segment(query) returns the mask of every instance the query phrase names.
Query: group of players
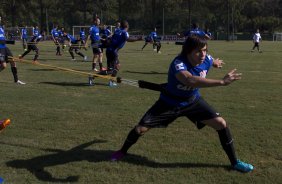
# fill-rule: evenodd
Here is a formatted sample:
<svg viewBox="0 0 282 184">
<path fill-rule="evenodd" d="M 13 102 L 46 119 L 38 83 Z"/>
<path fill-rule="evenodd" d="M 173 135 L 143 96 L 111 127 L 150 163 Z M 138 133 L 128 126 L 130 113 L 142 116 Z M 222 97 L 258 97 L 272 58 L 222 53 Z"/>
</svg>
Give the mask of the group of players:
<svg viewBox="0 0 282 184">
<path fill-rule="evenodd" d="M 211 67 L 220 68 L 224 65 L 223 61 L 219 59 L 215 59 L 211 56 L 207 54 L 207 40 L 210 39 L 209 35 L 198 28 L 197 27 L 183 34 L 186 38 L 180 54 L 173 60 L 169 68 L 167 83 L 158 87 L 161 93 L 159 98 L 155 103 L 144 115 L 138 124 L 131 129 L 121 148 L 112 154 L 111 159 L 113 161 L 121 160 L 125 157 L 128 151 L 139 139 L 142 136 L 152 128 L 162 127 L 166 127 L 179 117 L 186 117 L 192 121 L 199 130 L 207 126 L 212 127 L 218 134 L 220 142 L 230 162 L 233 169 L 242 172 L 249 172 L 254 169 L 253 165 L 241 161 L 237 158 L 230 129 L 227 125 L 226 121 L 221 117 L 219 113 L 202 98 L 199 92 L 199 88 L 206 87 L 226 86 L 236 81 L 241 79 L 241 74 L 236 72 L 236 68 L 232 70 L 219 80 L 215 79 L 207 79 L 206 77 Z M 116 28 L 113 34 L 106 39 L 100 37 L 100 31 L 99 29 L 100 21 L 99 17 L 96 17 L 89 31 L 89 35 L 86 40 L 85 45 L 90 39 L 93 55 L 92 71 L 96 69 L 96 63 L 99 62 L 100 72 L 104 71 L 102 64 L 102 58 L 103 54 L 102 50 L 101 41 L 104 40 L 106 45 L 107 68 L 105 73 L 110 75 L 116 78 L 120 65 L 118 57 L 118 51 L 124 46 L 127 41 L 136 41 L 141 39 L 135 39 L 129 38 L 128 30 L 129 26 L 128 21 L 122 21 L 119 27 Z M 7 56 L 12 56 L 9 50 L 5 45 L 4 29 L 0 27 L 0 39 L 1 67 L 3 66 L 3 62 L 8 60 Z M 71 44 L 76 44 L 79 42 L 70 35 L 64 32 L 64 35 Z M 15 82 L 19 83 L 15 70 L 15 63 L 10 59 L 13 74 L 15 78 Z M 109 80 L 109 86 L 116 86 L 115 81 Z M 59 40 L 54 36 L 54 41 L 59 47 Z M 80 49 L 77 45 L 69 47 L 73 49 Z M 58 47 L 56 55 L 60 55 Z M 38 40 L 34 38 L 34 43 Z M 52 30 L 55 36 L 55 30 Z M 111 40 L 108 43 L 107 39 Z M 5 121 L 0 121 L 1 124 Z M 26 52 L 30 50 L 29 47 Z M 178 34 L 181 38 L 182 35 Z"/>
</svg>

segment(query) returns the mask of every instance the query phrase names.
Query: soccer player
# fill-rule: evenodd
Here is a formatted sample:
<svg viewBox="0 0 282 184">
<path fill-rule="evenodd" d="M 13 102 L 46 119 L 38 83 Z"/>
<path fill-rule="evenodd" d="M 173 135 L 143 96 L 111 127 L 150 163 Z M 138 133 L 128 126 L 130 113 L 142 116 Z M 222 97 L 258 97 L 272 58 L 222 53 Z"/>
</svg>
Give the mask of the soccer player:
<svg viewBox="0 0 282 184">
<path fill-rule="evenodd" d="M 160 37 L 158 37 L 157 32 L 157 28 L 154 28 L 154 31 L 149 34 L 151 35 L 148 35 L 145 39 L 145 43 L 143 47 L 142 46 L 142 51 L 148 43 L 152 43 L 153 45 L 153 50 L 156 51 L 158 52 L 156 53 L 161 53 L 160 50 L 161 46 Z"/>
<path fill-rule="evenodd" d="M 100 23 L 100 19 L 99 17 L 95 17 L 94 20 L 94 24 L 90 27 L 89 34 L 89 35 L 86 42 L 90 39 L 91 39 L 91 45 L 93 54 L 92 65 L 92 70 L 94 71 L 98 71 L 98 69 L 96 68 L 96 64 L 98 61 L 100 70 L 101 72 L 103 69 L 102 61 L 103 55 L 102 50 L 100 46 L 101 46 L 100 32 L 99 27 Z"/>
<path fill-rule="evenodd" d="M 262 53 L 262 51 L 260 51 L 260 42 L 262 39 L 261 35 L 260 34 L 259 30 L 258 28 L 256 32 L 253 36 L 253 41 L 254 45 L 251 51 L 251 52 L 255 52 L 254 51 L 256 47 L 258 51 L 260 53 Z"/>
<path fill-rule="evenodd" d="M 57 56 L 61 56 L 61 52 L 60 48 L 59 37 L 60 36 L 58 30 L 58 25 L 56 25 L 51 31 L 52 38 L 56 46 L 56 54 Z"/>
<path fill-rule="evenodd" d="M 78 48 L 80 48 L 78 44 L 79 40 L 76 39 L 71 35 L 65 32 L 64 35 L 64 37 L 68 40 L 70 48 L 69 47 L 69 52 L 71 56 L 73 61 L 75 60 L 74 56 L 73 51 L 74 50 L 76 54 L 82 57 L 83 57 L 84 61 L 88 60 L 87 59 L 87 56 L 85 56 L 79 51 L 80 49 Z"/>
<path fill-rule="evenodd" d="M 4 28 L 1 23 L 2 22 L 2 18 L 0 16 L 0 72 L 6 68 L 8 63 L 10 62 L 11 68 L 12 73 L 14 78 L 14 82 L 18 84 L 25 84 L 25 83 L 19 80 L 18 77 L 16 63 L 12 60 L 14 59 L 8 57 L 13 57 L 13 56 L 10 50 L 6 45 L 6 41 Z"/>
<path fill-rule="evenodd" d="M 79 34 L 79 38 L 81 46 L 79 47 L 81 47 L 86 50 L 87 50 L 85 43 L 86 43 L 86 38 L 85 29 L 83 28 L 82 27 Z"/>
<path fill-rule="evenodd" d="M 121 24 L 121 28 L 118 30 L 116 30 L 111 39 L 111 42 L 106 51 L 107 61 L 107 72 L 109 75 L 110 73 L 112 77 L 116 77 L 118 72 L 120 68 L 120 63 L 118 57 L 118 51 L 123 48 L 123 47 L 127 41 L 132 42 L 137 41 L 143 39 L 141 38 L 139 39 L 129 38 L 128 29 L 129 29 L 129 25 L 127 21 L 122 21 Z M 111 80 L 109 82 L 109 86 L 112 87 L 117 86 L 116 82 L 115 82 Z"/>
<path fill-rule="evenodd" d="M 19 58 L 19 59 L 23 59 L 25 56 L 26 55 L 32 50 L 36 53 L 35 54 L 33 61 L 34 65 L 36 63 L 38 63 L 39 51 L 38 46 L 37 48 L 37 43 L 42 39 L 44 35 L 42 31 L 40 35 L 39 33 L 38 36 L 33 36 L 29 42 L 28 43 L 28 48 Z"/>
<path fill-rule="evenodd" d="M 111 160 L 114 161 L 118 160 L 124 157 L 128 151 L 129 148 L 136 143 L 139 138 L 152 128 L 162 127 L 166 127 L 179 117 L 186 117 L 194 123 L 198 129 L 200 129 L 207 125 L 217 131 L 222 146 L 229 159 L 233 169 L 243 172 L 248 172 L 252 171 L 254 167 L 237 159 L 233 143 L 233 139 L 229 128 L 226 122 L 217 111 L 212 108 L 201 96 L 199 92 L 199 88 L 207 87 L 226 86 L 231 84 L 237 80 L 241 79 L 241 74 L 236 72 L 236 68 L 232 70 L 219 80 L 215 79 L 207 79 L 206 76 L 211 67 L 220 68 L 222 67 L 223 61 L 218 59 L 214 59 L 209 55 L 207 53 L 207 40 L 197 36 L 189 36 L 186 40 L 181 52 L 172 62 L 169 68 L 168 75 L 168 81 L 155 104 L 148 110 L 140 121 L 129 133 L 122 147 L 119 151 L 113 153 Z"/>
<path fill-rule="evenodd" d="M 21 31 L 21 36 L 23 47 L 23 48 L 26 52 L 27 48 L 27 37 L 28 39 L 27 30 L 27 26 L 26 26 L 22 28 Z"/>
<path fill-rule="evenodd" d="M 112 33 L 109 26 L 104 25 L 102 30 L 100 31 L 101 43 L 102 53 L 103 51 L 103 49 L 108 47 L 111 39 Z"/>
<path fill-rule="evenodd" d="M 33 36 L 39 36 L 39 31 L 38 26 L 34 26 L 36 27 L 33 27 Z"/>
<path fill-rule="evenodd" d="M 198 24 L 197 23 L 193 23 L 192 28 L 192 29 L 185 32 L 183 34 L 177 33 L 177 36 L 181 38 L 184 37 L 193 36 L 191 35 L 196 35 L 200 37 L 202 37 L 209 40 L 212 38 L 202 30 L 200 29 Z"/>
</svg>

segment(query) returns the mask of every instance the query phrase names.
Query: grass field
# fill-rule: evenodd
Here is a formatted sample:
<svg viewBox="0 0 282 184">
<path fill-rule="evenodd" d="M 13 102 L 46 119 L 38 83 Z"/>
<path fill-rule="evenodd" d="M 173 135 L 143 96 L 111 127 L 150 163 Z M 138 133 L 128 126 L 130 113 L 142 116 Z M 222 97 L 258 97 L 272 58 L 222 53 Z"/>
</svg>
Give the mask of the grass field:
<svg viewBox="0 0 282 184">
<path fill-rule="evenodd" d="M 115 88 L 108 88 L 106 79 L 96 79 L 96 86 L 87 86 L 88 78 L 78 75 L 22 63 L 18 63 L 18 69 L 20 80 L 25 81 L 27 85 L 15 85 L 9 67 L 0 73 L 1 110 L 0 118 L 10 118 L 13 122 L 0 135 L 0 175 L 7 184 L 36 183 L 74 183 L 119 184 L 130 183 L 139 184 L 152 183 L 156 184 L 219 183 L 282 183 L 282 110 L 281 106 L 282 98 L 282 43 L 262 41 L 262 53 L 250 52 L 253 43 L 240 41 L 235 42 L 209 41 L 209 53 L 224 60 L 226 64 L 223 69 L 214 69 L 209 73 L 208 78 L 221 78 L 229 71 L 234 68 L 243 73 L 243 79 L 227 87 L 207 88 L 201 90 L 204 98 L 218 110 L 226 120 L 231 128 L 234 138 L 238 157 L 242 160 L 252 163 L 255 167 L 255 172 L 244 174 L 229 169 L 229 162 L 220 145 L 217 133 L 213 129 L 207 127 L 200 131 L 190 122 L 184 118 L 178 119 L 166 129 L 153 129 L 144 136 L 129 151 L 129 155 L 122 161 L 113 163 L 109 161 L 111 153 L 120 148 L 128 132 L 139 120 L 145 112 L 155 101 L 158 97 L 159 93 L 122 84 Z M 162 54 L 156 54 L 150 44 L 141 52 L 143 42 L 128 43 L 120 52 L 120 60 L 123 65 L 119 75 L 124 78 L 146 80 L 159 83 L 165 82 L 168 66 L 173 58 L 180 52 L 181 47 L 170 43 L 163 43 Z M 50 42 L 39 43 L 41 63 L 85 71 L 91 70 L 91 62 L 81 62 L 78 55 L 76 62 L 70 60 L 69 53 L 65 52 L 63 56 L 55 56 L 55 49 Z M 21 43 L 9 47 L 15 56 L 22 53 Z M 35 53 L 32 52 L 24 58 L 30 61 Z M 92 54 L 89 48 L 86 53 L 91 60 Z"/>
</svg>

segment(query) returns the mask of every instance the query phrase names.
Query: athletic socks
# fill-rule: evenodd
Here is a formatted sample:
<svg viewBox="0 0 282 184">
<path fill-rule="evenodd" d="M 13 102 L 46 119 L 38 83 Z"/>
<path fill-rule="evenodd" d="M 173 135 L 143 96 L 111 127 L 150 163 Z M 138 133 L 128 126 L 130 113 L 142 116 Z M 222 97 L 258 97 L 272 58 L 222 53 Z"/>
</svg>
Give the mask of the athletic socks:
<svg viewBox="0 0 282 184">
<path fill-rule="evenodd" d="M 15 67 L 11 67 L 11 70 L 14 78 L 14 82 L 17 82 L 18 81 L 17 68 Z"/>
<path fill-rule="evenodd" d="M 221 144 L 229 159 L 231 163 L 231 165 L 235 165 L 237 162 L 237 160 L 234 147 L 233 142 L 232 136 L 228 127 L 225 128 L 217 131 L 218 133 Z"/>
<path fill-rule="evenodd" d="M 121 152 L 125 154 L 126 154 L 129 148 L 134 144 L 135 144 L 141 135 L 139 135 L 136 131 L 134 127 L 129 133 L 121 149 Z"/>
</svg>

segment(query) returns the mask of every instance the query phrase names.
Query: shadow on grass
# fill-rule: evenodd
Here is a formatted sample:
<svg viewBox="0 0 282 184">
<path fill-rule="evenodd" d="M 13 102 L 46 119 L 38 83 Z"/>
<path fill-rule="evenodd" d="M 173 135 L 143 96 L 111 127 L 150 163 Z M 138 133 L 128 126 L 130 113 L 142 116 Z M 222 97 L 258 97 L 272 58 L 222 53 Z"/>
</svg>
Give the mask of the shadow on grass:
<svg viewBox="0 0 282 184">
<path fill-rule="evenodd" d="M 75 175 L 64 178 L 56 178 L 49 172 L 44 168 L 60 165 L 66 164 L 72 162 L 86 161 L 97 163 L 95 162 L 100 162 L 109 161 L 113 151 L 109 150 L 90 150 L 84 149 L 94 144 L 107 142 L 103 140 L 95 140 L 82 144 L 68 150 L 52 149 L 45 149 L 35 148 L 31 146 L 20 145 L 16 144 L 11 146 L 24 147 L 38 149 L 48 152 L 52 152 L 54 153 L 38 156 L 30 159 L 22 160 L 14 160 L 6 162 L 6 166 L 18 169 L 25 169 L 32 173 L 37 179 L 41 181 L 66 183 L 71 182 L 78 182 L 79 178 L 79 175 Z M 132 154 L 128 154 L 121 162 L 126 162 L 131 164 L 138 165 L 155 168 L 208 168 L 220 168 L 230 169 L 230 166 L 212 164 L 198 163 L 161 163 L 150 160 L 148 158 L 137 155 Z M 3 144 L 8 144 L 6 143 L 0 143 Z"/>
<path fill-rule="evenodd" d="M 104 86 L 108 86 L 107 83 L 99 83 L 95 82 L 94 85 L 94 86 L 89 86 L 89 84 L 85 82 L 86 83 L 82 83 L 68 82 L 40 82 L 40 84 L 56 85 L 57 86 L 79 86 L 83 87 L 86 86 L 91 87 L 95 87 L 96 84 L 97 85 Z"/>
<path fill-rule="evenodd" d="M 167 75 L 167 72 L 165 73 L 153 71 L 147 72 L 133 71 L 132 71 L 126 70 L 128 71 L 124 71 L 128 73 L 142 74 L 147 74 L 160 75 Z"/>
</svg>

